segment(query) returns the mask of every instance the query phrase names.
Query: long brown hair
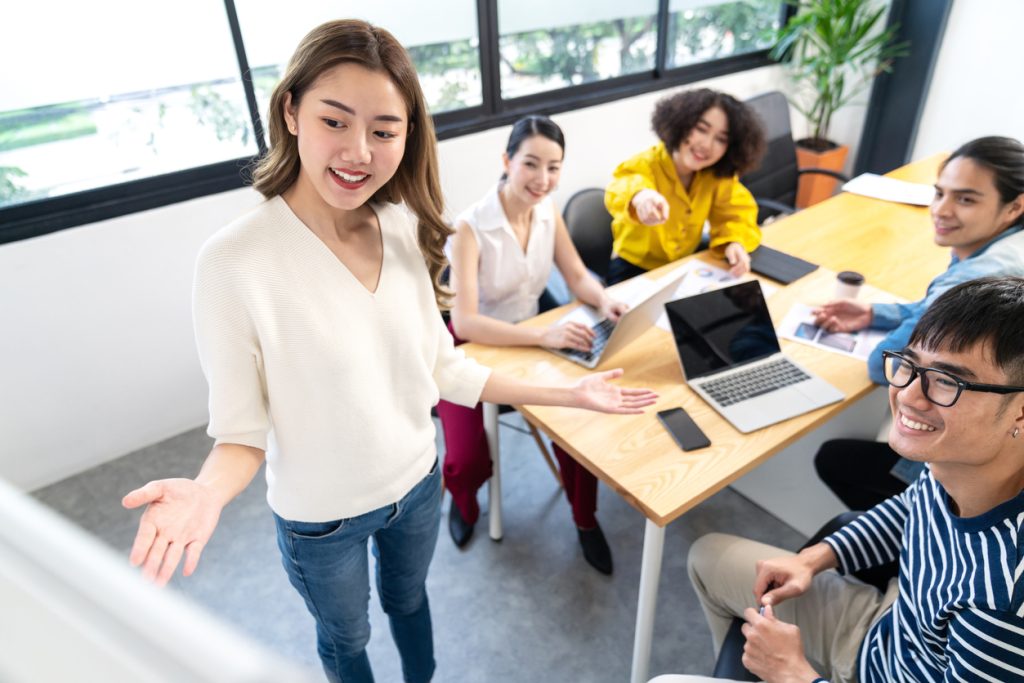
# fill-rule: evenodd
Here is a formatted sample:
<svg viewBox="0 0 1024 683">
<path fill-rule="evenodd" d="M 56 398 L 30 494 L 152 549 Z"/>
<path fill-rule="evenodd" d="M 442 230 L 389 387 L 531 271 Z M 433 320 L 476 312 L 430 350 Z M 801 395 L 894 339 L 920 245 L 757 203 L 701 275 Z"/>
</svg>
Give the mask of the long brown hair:
<svg viewBox="0 0 1024 683">
<path fill-rule="evenodd" d="M 417 240 L 430 274 L 437 303 L 441 308 L 448 308 L 451 293 L 439 281 L 447 263 L 443 248 L 452 230 L 443 219 L 443 198 L 439 178 L 434 127 L 412 61 L 404 48 L 388 31 L 359 20 L 339 20 L 321 24 L 303 38 L 289 62 L 282 80 L 274 89 L 268 110 L 270 149 L 256 164 L 253 170 L 253 187 L 267 198 L 280 195 L 297 180 L 300 168 L 297 140 L 288 130 L 284 115 L 285 94 L 291 92 L 293 107 L 324 72 L 340 64 L 353 63 L 368 69 L 385 73 L 398 88 L 406 105 L 410 121 L 404 156 L 394 176 L 373 195 L 372 201 L 393 203 L 404 202 L 418 218 Z"/>
</svg>

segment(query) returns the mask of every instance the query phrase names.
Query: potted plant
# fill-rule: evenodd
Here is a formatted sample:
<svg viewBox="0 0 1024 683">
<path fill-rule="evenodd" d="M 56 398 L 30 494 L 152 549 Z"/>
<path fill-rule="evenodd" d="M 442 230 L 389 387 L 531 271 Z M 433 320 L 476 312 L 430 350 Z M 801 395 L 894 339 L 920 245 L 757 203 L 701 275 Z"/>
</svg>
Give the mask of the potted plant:
<svg viewBox="0 0 1024 683">
<path fill-rule="evenodd" d="M 786 0 L 798 10 L 777 32 L 771 54 L 774 59 L 786 61 L 796 88 L 790 101 L 807 119 L 810 125 L 810 137 L 796 141 L 799 166 L 841 171 L 849 149 L 829 139 L 829 131 L 834 113 L 863 91 L 877 74 L 891 71 L 894 58 L 906 54 L 907 43 L 895 43 L 896 25 L 885 28 L 881 26 L 889 4 L 873 0 Z M 832 195 L 836 181 L 826 176 L 807 173 L 802 179 L 796 206 L 807 206 Z"/>
</svg>

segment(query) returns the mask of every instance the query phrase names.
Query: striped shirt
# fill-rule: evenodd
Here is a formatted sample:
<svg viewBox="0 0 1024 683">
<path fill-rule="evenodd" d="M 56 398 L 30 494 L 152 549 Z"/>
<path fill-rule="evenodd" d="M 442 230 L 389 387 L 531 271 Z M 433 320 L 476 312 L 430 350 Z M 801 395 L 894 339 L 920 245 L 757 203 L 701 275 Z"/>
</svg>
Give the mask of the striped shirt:
<svg viewBox="0 0 1024 683">
<path fill-rule="evenodd" d="M 927 469 L 905 492 L 880 504 L 825 540 L 838 556 L 840 573 L 849 573 L 899 558 L 899 595 L 892 607 L 870 628 L 859 652 L 860 682 L 991 681 L 1001 683 L 1024 680 L 1024 583 L 1019 580 L 1024 567 L 1024 535 L 1020 534 L 1024 516 L 1024 492 L 978 517 L 959 518 L 950 511 L 948 495 Z"/>
</svg>

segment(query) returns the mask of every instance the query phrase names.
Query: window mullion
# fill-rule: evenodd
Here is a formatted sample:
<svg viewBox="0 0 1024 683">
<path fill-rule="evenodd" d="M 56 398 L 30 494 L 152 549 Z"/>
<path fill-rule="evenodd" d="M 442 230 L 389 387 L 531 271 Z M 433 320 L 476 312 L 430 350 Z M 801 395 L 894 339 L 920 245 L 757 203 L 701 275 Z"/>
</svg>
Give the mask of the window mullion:
<svg viewBox="0 0 1024 683">
<path fill-rule="evenodd" d="M 657 37 L 654 70 L 656 77 L 662 77 L 668 69 L 668 46 L 669 26 L 671 17 L 669 9 L 669 4 L 670 0 L 659 0 L 657 15 Z"/>
<path fill-rule="evenodd" d="M 477 8 L 481 81 L 483 92 L 483 110 L 487 116 L 500 113 L 502 109 L 500 86 L 500 46 L 497 5 L 497 0 L 477 0 Z"/>
<path fill-rule="evenodd" d="M 239 68 L 240 78 L 244 91 L 256 142 L 261 156 L 266 154 L 267 146 L 251 73 L 241 33 L 240 25 L 234 0 L 224 0 L 225 9 L 231 32 Z"/>
</svg>

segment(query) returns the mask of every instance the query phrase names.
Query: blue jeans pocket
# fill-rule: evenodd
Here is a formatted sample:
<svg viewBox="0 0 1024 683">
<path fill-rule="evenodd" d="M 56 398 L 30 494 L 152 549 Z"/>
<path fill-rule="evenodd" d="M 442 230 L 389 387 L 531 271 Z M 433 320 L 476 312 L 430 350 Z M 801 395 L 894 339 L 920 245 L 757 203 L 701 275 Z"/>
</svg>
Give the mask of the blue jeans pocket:
<svg viewBox="0 0 1024 683">
<path fill-rule="evenodd" d="M 304 522 L 284 520 L 284 525 L 290 535 L 297 538 L 315 540 L 328 538 L 344 529 L 347 525 L 349 519 L 341 519 L 324 522 Z"/>
</svg>

